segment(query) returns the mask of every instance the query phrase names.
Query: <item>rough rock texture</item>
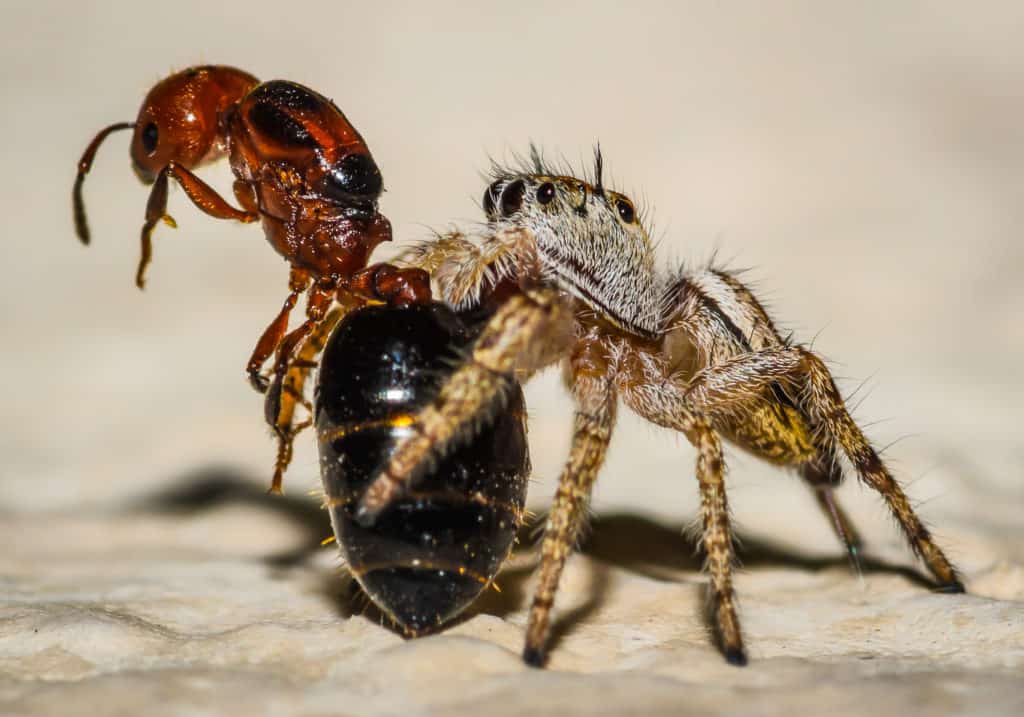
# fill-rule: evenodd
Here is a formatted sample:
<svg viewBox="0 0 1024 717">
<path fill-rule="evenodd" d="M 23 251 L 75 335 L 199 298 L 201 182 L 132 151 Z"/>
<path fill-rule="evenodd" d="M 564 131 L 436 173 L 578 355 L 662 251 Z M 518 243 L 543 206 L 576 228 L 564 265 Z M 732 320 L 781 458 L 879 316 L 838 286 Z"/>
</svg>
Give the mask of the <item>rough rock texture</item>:
<svg viewBox="0 0 1024 717">
<path fill-rule="evenodd" d="M 229 16 L 183 0 L 176 3 L 5 7 L 0 32 L 5 103 L 0 200 L 4 221 L 0 370 L 6 378 L 0 450 L 0 709 L 4 715 L 517 714 L 971 715 L 1024 713 L 1024 454 L 1021 441 L 1024 286 L 1024 122 L 1020 3 L 898 6 L 870 3 L 829 10 L 814 2 L 728 10 L 704 3 L 624 8 L 582 5 L 320 7 L 310 11 L 255 1 Z M 159 228 L 149 286 L 143 295 L 131 285 L 145 196 L 128 168 L 125 136 L 111 137 L 85 187 L 95 242 L 86 252 L 72 236 L 68 196 L 75 159 L 97 128 L 132 116 L 145 89 L 168 69 L 202 61 L 231 62 L 263 76 L 297 79 L 334 97 L 370 142 L 388 185 L 382 206 L 403 241 L 425 237 L 429 228 L 478 217 L 479 169 L 536 139 L 556 156 L 581 157 L 600 138 L 613 185 L 653 204 L 664 261 L 699 261 L 714 251 L 748 273 L 781 321 L 830 359 L 849 394 L 868 376 L 857 413 L 885 454 L 966 578 L 969 596 L 933 595 L 877 498 L 851 480 L 838 494 L 869 542 L 863 578 L 853 573 L 800 481 L 742 455 L 730 454 L 729 494 L 743 547 L 738 590 L 751 661 L 745 670 L 728 666 L 710 644 L 702 618 L 703 576 L 684 531 L 697 511 L 692 452 L 685 442 L 624 416 L 594 501 L 596 520 L 584 554 L 571 560 L 559 595 L 550 670 L 527 670 L 518 660 L 535 556 L 524 549 L 468 618 L 437 636 L 405 642 L 350 597 L 314 497 L 317 464 L 305 435 L 282 500 L 264 495 L 272 452 L 258 401 L 240 377 L 251 346 L 284 297 L 286 271 L 255 229 L 213 221 L 172 195 L 179 231 Z M 530 505 L 543 511 L 566 447 L 569 406 L 548 374 L 527 390 L 536 474 Z M 222 166 L 203 173 L 219 188 L 231 186 Z"/>
</svg>

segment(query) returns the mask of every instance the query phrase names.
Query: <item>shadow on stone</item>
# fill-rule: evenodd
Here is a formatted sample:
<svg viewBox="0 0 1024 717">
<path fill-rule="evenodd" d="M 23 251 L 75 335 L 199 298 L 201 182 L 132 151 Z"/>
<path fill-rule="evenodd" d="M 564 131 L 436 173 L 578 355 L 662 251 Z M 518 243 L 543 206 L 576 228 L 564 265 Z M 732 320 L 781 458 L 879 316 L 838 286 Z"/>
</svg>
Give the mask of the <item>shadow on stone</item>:
<svg viewBox="0 0 1024 717">
<path fill-rule="evenodd" d="M 700 573 L 703 561 L 693 542 L 683 535 L 680 529 L 634 513 L 611 513 L 593 519 L 580 550 L 594 560 L 587 600 L 567 613 L 556 615 L 549 646 L 552 650 L 556 644 L 602 605 L 607 592 L 611 566 L 665 582 L 679 581 L 682 573 Z M 315 500 L 305 496 L 269 495 L 259 482 L 237 469 L 210 466 L 184 475 L 169 489 L 135 500 L 127 510 L 187 515 L 238 504 L 264 510 L 294 524 L 303 537 L 297 548 L 263 557 L 264 563 L 280 578 L 290 570 L 303 566 L 322 550 L 322 539 L 332 531 L 328 517 Z M 537 564 L 540 533 L 545 517 L 541 516 L 521 529 L 512 565 L 501 571 L 497 580 L 500 590 L 486 590 L 467 611 L 443 627 L 458 624 L 482 613 L 502 617 L 529 607 L 529 583 Z M 743 569 L 787 567 L 812 572 L 850 566 L 839 545 L 834 556 L 809 556 L 757 537 L 738 535 L 738 557 Z M 332 571 L 322 580 L 322 592 L 343 618 L 360 615 L 389 627 L 390 620 L 379 612 L 351 577 Z M 862 556 L 861 563 L 866 573 L 897 574 L 925 589 L 936 587 L 914 569 Z"/>
</svg>

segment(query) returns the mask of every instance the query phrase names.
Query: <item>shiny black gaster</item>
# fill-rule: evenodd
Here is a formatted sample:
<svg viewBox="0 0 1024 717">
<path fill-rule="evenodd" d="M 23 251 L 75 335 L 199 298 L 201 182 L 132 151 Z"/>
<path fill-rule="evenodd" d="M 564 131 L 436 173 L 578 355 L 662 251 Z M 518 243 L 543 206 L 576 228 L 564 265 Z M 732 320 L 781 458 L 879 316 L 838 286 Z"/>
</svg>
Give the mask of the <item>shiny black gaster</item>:
<svg viewBox="0 0 1024 717">
<path fill-rule="evenodd" d="M 415 483 L 411 492 L 388 508 L 370 527 L 362 527 L 353 519 L 354 509 L 367 486 L 385 465 L 397 440 L 416 430 L 412 423 L 418 411 L 431 403 L 472 339 L 469 329 L 450 309 L 440 304 L 404 307 L 370 306 L 349 315 L 333 332 L 323 353 L 316 390 L 316 420 L 322 476 L 336 538 L 346 563 L 368 596 L 408 634 L 417 634 L 441 626 L 469 606 L 494 576 L 509 553 L 522 517 L 530 468 L 521 389 L 513 381 L 511 400 L 479 434 L 457 447 Z"/>
</svg>

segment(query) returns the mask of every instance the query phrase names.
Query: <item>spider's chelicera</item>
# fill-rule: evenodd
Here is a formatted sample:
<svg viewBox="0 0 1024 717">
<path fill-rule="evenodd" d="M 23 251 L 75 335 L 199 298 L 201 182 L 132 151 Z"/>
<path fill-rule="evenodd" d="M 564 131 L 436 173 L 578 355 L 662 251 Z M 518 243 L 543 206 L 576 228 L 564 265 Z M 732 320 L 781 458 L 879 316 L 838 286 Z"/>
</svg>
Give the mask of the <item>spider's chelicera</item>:
<svg viewBox="0 0 1024 717">
<path fill-rule="evenodd" d="M 723 438 L 777 465 L 794 468 L 814 492 L 823 511 L 855 562 L 860 551 L 860 539 L 832 492 L 843 478 L 839 458 L 844 456 L 862 481 L 882 495 L 913 548 L 946 592 L 964 590 L 957 573 L 915 513 L 907 497 L 852 418 L 823 360 L 806 348 L 781 336 L 755 296 L 732 273 L 714 268 L 663 273 L 657 269 L 650 240 L 631 200 L 602 186 L 600 153 L 591 182 L 549 171 L 535 151 L 532 166 L 497 170 L 482 202 L 489 219 L 478 237 L 453 231 L 409 252 L 406 261 L 433 274 L 444 300 L 459 310 L 485 308 L 491 315 L 463 364 L 449 377 L 438 398 L 415 417 L 416 429 L 397 445 L 386 467 L 366 490 L 357 516 L 368 525 L 456 441 L 465 437 L 503 406 L 513 384 L 552 364 L 561 364 L 575 404 L 572 445 L 547 522 L 538 581 L 528 621 L 524 659 L 533 666 L 543 664 L 551 609 L 561 573 L 586 517 L 586 505 L 613 431 L 619 401 L 650 422 L 683 433 L 696 449 L 703 522 L 702 544 L 710 577 L 709 608 L 724 654 L 733 665 L 746 663 L 731 577 L 734 553 L 724 481 Z"/>
</svg>

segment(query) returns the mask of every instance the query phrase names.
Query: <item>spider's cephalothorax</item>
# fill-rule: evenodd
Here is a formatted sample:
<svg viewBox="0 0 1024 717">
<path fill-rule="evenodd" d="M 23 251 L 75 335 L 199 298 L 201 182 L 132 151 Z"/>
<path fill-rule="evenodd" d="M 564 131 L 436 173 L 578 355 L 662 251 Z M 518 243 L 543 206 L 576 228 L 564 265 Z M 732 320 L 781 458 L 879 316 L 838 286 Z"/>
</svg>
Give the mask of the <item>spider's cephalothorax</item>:
<svg viewBox="0 0 1024 717">
<path fill-rule="evenodd" d="M 387 463 L 363 494 L 356 519 L 369 526 L 416 483 L 440 455 L 475 431 L 485 417 L 503 409 L 516 383 L 545 367 L 559 362 L 576 405 L 571 449 L 547 521 L 538 582 L 529 617 L 524 658 L 531 665 L 543 665 L 551 610 L 562 569 L 585 521 L 587 501 L 613 431 L 619 400 L 646 420 L 683 433 L 697 450 L 696 472 L 702 501 L 702 546 L 708 563 L 710 616 L 727 661 L 741 666 L 746 660 L 730 574 L 734 556 L 724 480 L 722 437 L 775 464 L 795 468 L 811 489 L 854 563 L 859 559 L 860 540 L 832 492 L 842 479 L 839 456 L 845 457 L 861 480 L 883 496 L 914 550 L 946 592 L 964 590 L 957 573 L 914 512 L 906 495 L 851 417 L 823 361 L 806 348 L 783 338 L 751 292 L 733 274 L 714 268 L 659 274 L 653 266 L 651 245 L 630 201 L 602 187 L 600 154 L 591 183 L 548 171 L 535 153 L 534 166 L 518 171 L 498 170 L 482 201 L 489 220 L 476 240 L 454 231 L 411 251 L 406 260 L 432 272 L 445 301 L 489 318 L 462 365 L 448 377 L 435 400 L 415 415 L 413 431 L 396 445 Z"/>
</svg>

